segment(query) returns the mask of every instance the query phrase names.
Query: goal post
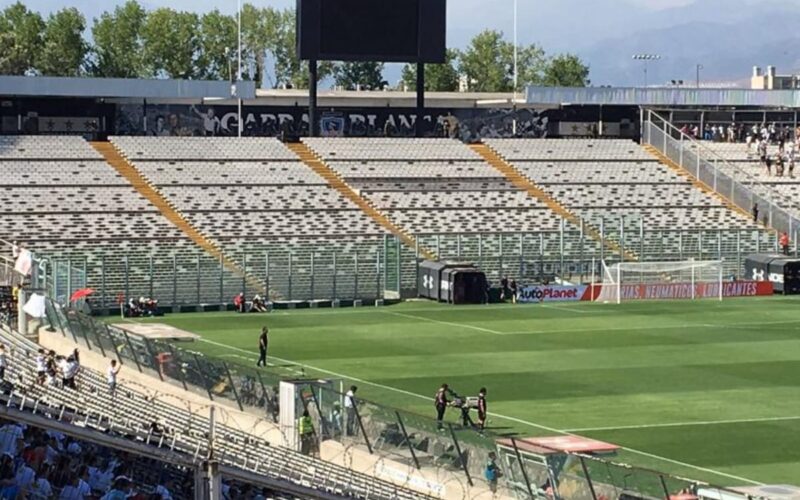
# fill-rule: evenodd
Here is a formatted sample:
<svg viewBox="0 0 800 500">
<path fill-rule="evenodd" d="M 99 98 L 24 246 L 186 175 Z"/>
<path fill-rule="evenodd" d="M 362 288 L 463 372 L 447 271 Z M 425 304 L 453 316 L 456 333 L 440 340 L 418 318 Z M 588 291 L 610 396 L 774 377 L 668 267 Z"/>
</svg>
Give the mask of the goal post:
<svg viewBox="0 0 800 500">
<path fill-rule="evenodd" d="M 723 272 L 724 260 L 703 261 L 690 260 L 686 261 L 640 262 L 628 262 L 609 264 L 602 260 L 602 282 L 600 291 L 595 301 L 621 303 L 626 300 L 669 299 L 684 299 L 688 300 L 709 299 L 723 300 Z"/>
</svg>

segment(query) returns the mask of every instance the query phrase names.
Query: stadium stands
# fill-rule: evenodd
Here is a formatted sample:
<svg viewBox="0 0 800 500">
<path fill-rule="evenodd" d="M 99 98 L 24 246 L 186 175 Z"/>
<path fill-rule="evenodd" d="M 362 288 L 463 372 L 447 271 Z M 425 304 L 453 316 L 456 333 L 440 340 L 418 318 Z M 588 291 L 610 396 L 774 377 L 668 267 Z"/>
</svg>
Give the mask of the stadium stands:
<svg viewBox="0 0 800 500">
<path fill-rule="evenodd" d="M 358 282 L 375 283 L 375 268 L 362 263 L 374 263 L 387 231 L 330 186 L 325 180 L 301 162 L 295 154 L 275 139 L 261 138 L 235 139 L 113 137 L 112 141 L 128 160 L 203 234 L 220 245 L 224 252 L 240 262 L 255 276 L 269 275 L 271 289 L 276 291 L 285 299 L 329 299 L 334 286 L 342 298 L 368 298 L 376 296 L 376 286 L 356 288 Z M 362 262 L 357 278 L 353 259 L 357 252 Z M 335 277 L 333 265 L 334 252 L 338 260 Z M 268 259 L 275 264 L 266 269 Z M 311 266 L 316 277 L 311 277 Z"/>
<path fill-rule="evenodd" d="M 447 235 L 462 235 L 466 237 L 483 233 L 518 234 L 560 230 L 562 219 L 538 200 L 515 187 L 500 173 L 460 141 L 447 139 L 346 139 L 308 138 L 303 141 L 345 181 L 397 224 L 424 242 L 442 257 L 479 260 L 482 255 L 494 255 L 500 252 L 501 243 L 488 238 L 481 249 L 460 244 Z M 491 278 L 510 272 L 519 275 L 519 263 L 486 260 L 480 263 Z M 567 240 L 566 247 L 575 244 L 575 240 Z M 435 243 L 429 236 L 437 236 Z"/>
<path fill-rule="evenodd" d="M 71 278 L 75 286 L 89 280 L 96 286 L 104 282 L 105 306 L 116 302 L 117 294 L 127 292 L 131 296 L 158 294 L 150 283 L 172 281 L 172 254 L 179 255 L 192 262 L 202 253 L 174 226 L 104 161 L 101 155 L 79 136 L 6 136 L 0 139 L 0 198 L 3 202 L 0 210 L 4 223 L 0 231 L 0 239 L 20 242 L 53 262 L 60 259 L 63 268 L 73 258 L 72 267 L 85 271 L 88 275 L 85 280 L 75 273 Z M 168 269 L 169 279 L 163 270 L 150 280 L 150 255 L 154 256 L 153 269 Z M 61 291 L 66 293 L 67 283 L 65 278 L 60 284 Z M 178 301 L 190 301 L 196 297 L 179 297 Z M 101 263 L 105 264 L 105 274 L 100 269 Z"/>
<path fill-rule="evenodd" d="M 780 151 L 777 145 L 769 145 L 768 154 L 772 159 L 772 174 L 768 175 L 767 171 L 760 162 L 759 154 L 755 145 L 748 148 L 746 144 L 738 143 L 725 143 L 703 142 L 702 145 L 726 161 L 717 163 L 718 168 L 724 173 L 748 186 L 752 191 L 776 202 L 780 207 L 790 211 L 796 216 L 800 216 L 800 168 L 795 167 L 795 172 L 791 176 L 787 165 L 783 176 L 776 176 L 775 159 Z"/>
</svg>

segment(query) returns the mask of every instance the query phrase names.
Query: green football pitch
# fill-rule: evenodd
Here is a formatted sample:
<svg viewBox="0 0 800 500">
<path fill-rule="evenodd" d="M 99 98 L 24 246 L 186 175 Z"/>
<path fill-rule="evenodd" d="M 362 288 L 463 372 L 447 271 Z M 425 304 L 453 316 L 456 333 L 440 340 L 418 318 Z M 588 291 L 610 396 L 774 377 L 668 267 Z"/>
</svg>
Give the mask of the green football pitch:
<svg viewBox="0 0 800 500">
<path fill-rule="evenodd" d="M 475 394 L 482 385 L 488 388 L 490 427 L 498 433 L 537 436 L 570 432 L 624 446 L 617 460 L 727 486 L 760 483 L 800 483 L 800 300 L 770 297 L 714 301 L 635 302 L 619 305 L 588 303 L 555 303 L 542 305 L 452 306 L 414 301 L 388 307 L 282 311 L 266 315 L 225 313 L 181 314 L 151 320 L 200 334 L 203 338 L 190 348 L 234 363 L 255 364 L 260 326 L 267 325 L 271 328 L 270 361 L 284 369 L 302 369 L 308 375 L 354 381 L 362 397 L 433 417 L 432 394 L 444 381 L 461 394 Z M 455 410 L 447 418 L 457 420 Z"/>
</svg>

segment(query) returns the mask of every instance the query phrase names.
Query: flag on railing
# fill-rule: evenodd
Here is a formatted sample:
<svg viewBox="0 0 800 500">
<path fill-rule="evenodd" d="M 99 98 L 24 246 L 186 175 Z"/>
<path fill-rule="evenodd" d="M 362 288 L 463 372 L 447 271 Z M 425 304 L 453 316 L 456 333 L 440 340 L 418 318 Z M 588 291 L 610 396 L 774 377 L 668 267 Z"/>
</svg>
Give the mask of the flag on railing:
<svg viewBox="0 0 800 500">
<path fill-rule="evenodd" d="M 30 251 L 24 248 L 20 249 L 15 263 L 15 271 L 25 276 L 30 275 L 32 266 L 32 255 Z"/>
</svg>

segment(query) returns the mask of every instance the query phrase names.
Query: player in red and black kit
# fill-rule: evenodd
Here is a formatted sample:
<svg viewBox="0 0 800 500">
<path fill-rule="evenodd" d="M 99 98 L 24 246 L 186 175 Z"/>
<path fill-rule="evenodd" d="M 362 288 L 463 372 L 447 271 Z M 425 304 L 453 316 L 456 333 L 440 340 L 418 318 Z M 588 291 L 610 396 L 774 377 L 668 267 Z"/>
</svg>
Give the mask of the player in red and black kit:
<svg viewBox="0 0 800 500">
<path fill-rule="evenodd" d="M 439 430 L 443 429 L 443 421 L 446 409 L 449 403 L 447 396 L 449 389 L 448 384 L 442 384 L 442 386 L 438 389 L 436 393 L 434 402 L 437 414 L 437 427 Z"/>
<path fill-rule="evenodd" d="M 487 420 L 487 414 L 488 410 L 486 398 L 487 389 L 484 387 L 479 390 L 478 399 L 478 427 L 481 432 L 485 429 L 485 425 Z"/>
</svg>

